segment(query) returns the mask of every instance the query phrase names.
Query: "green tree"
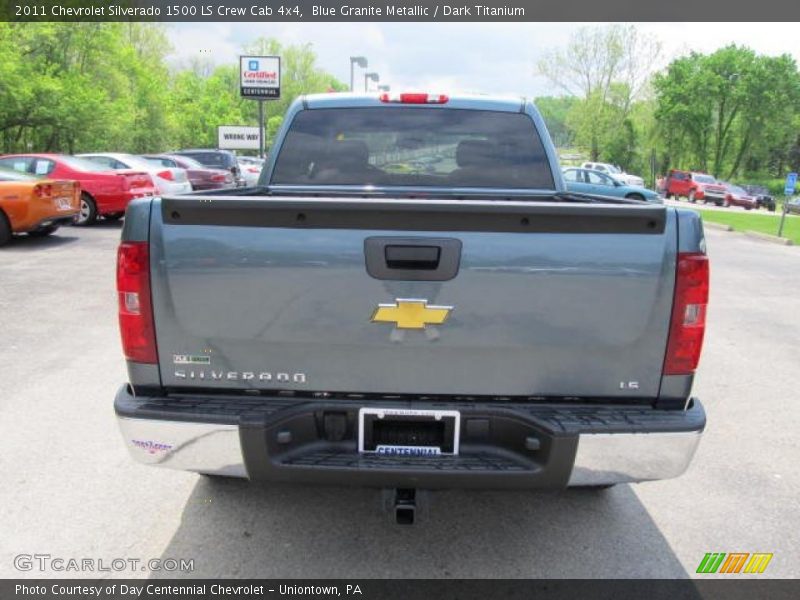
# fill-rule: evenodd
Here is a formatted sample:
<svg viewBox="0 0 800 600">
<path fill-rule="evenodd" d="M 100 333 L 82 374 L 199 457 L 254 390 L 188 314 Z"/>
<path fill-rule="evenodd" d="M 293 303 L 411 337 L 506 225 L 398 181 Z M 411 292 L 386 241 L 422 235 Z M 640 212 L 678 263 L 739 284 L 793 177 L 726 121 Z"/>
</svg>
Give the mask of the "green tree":
<svg viewBox="0 0 800 600">
<path fill-rule="evenodd" d="M 800 75 L 793 59 L 787 55 L 775 57 L 760 56 L 748 48 L 731 45 L 709 54 L 692 53 L 671 63 L 665 72 L 656 76 L 654 83 L 657 105 L 655 115 L 660 131 L 664 133 L 669 153 L 676 166 L 702 169 L 729 179 L 749 166 L 770 162 L 769 154 L 785 154 L 793 139 L 795 122 L 800 109 Z"/>
</svg>

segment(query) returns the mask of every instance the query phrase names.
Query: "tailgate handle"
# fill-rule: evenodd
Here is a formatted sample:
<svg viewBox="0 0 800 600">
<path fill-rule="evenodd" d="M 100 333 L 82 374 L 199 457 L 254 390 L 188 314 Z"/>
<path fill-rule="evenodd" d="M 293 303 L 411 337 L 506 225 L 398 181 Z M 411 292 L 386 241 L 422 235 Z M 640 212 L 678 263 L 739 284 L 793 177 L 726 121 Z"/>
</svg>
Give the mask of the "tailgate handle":
<svg viewBox="0 0 800 600">
<path fill-rule="evenodd" d="M 385 256 L 386 264 L 389 269 L 435 270 L 439 266 L 441 252 L 441 248 L 436 246 L 390 245 L 385 246 Z"/>
<path fill-rule="evenodd" d="M 386 236 L 388 237 L 369 237 L 364 240 L 364 249 L 366 268 L 369 275 L 380 280 L 428 281 L 446 281 L 452 279 L 457 275 L 460 264 L 462 245 L 460 240 L 451 238 L 400 237 Z"/>
</svg>

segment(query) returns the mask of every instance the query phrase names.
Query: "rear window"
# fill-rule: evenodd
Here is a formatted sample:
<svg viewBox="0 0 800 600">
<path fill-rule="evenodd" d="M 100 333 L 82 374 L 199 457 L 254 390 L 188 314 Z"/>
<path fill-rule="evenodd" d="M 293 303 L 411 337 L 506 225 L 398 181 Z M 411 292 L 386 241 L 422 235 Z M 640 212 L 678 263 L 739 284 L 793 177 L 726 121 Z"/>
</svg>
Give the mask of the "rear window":
<svg viewBox="0 0 800 600">
<path fill-rule="evenodd" d="M 530 117 L 521 113 L 433 108 L 389 107 L 317 109 L 297 113 L 279 153 L 271 183 L 309 185 L 371 185 L 543 189 L 553 189 L 554 183 L 541 140 Z"/>
<path fill-rule="evenodd" d="M 693 174 L 692 177 L 694 181 L 702 183 L 708 183 L 712 184 L 717 182 L 713 177 L 709 175 L 697 174 Z"/>
<path fill-rule="evenodd" d="M 70 168 L 79 171 L 90 172 L 109 171 L 114 170 L 110 167 L 101 163 L 86 159 L 72 156 L 61 156 L 60 161 Z"/>
<path fill-rule="evenodd" d="M 224 153 L 214 152 L 194 152 L 187 155 L 205 166 L 223 169 L 227 169 L 233 166 L 234 158 L 230 155 Z"/>
<path fill-rule="evenodd" d="M 33 175 L 2 167 L 0 167 L 0 181 L 10 182 L 11 181 L 17 182 L 32 181 L 36 181 L 40 179 L 40 177 Z"/>
</svg>

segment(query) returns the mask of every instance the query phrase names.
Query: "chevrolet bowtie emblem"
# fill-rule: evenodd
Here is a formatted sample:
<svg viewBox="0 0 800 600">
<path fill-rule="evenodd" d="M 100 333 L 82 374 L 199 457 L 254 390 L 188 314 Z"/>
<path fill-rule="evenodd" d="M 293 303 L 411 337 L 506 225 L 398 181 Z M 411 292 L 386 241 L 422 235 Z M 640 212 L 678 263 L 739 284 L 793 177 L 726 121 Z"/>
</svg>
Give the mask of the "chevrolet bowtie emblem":
<svg viewBox="0 0 800 600">
<path fill-rule="evenodd" d="M 428 325 L 444 324 L 454 307 L 448 306 L 428 306 L 427 300 L 419 299 L 397 299 L 394 304 L 379 304 L 372 316 L 371 322 L 392 323 L 399 329 L 423 329 Z"/>
</svg>

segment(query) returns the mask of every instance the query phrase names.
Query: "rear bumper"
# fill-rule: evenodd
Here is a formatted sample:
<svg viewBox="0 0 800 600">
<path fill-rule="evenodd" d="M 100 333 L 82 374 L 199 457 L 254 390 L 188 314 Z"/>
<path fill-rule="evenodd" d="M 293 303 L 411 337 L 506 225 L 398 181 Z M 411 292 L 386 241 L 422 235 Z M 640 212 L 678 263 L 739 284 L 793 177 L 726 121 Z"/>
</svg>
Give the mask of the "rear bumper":
<svg viewBox="0 0 800 600">
<path fill-rule="evenodd" d="M 683 473 L 692 459 L 706 423 L 701 403 L 694 399 L 687 410 L 670 411 L 638 406 L 519 403 L 453 403 L 446 406 L 462 414 L 461 449 L 457 457 L 393 457 L 358 454 L 356 415 L 360 406 L 442 408 L 442 402 L 319 400 L 278 397 L 134 397 L 126 385 L 116 395 L 115 408 L 124 441 L 134 459 L 145 464 L 219 475 L 245 477 L 257 481 L 279 481 L 384 487 L 517 489 L 558 489 L 569 486 L 599 485 L 673 478 Z"/>
</svg>

